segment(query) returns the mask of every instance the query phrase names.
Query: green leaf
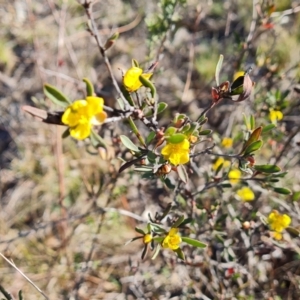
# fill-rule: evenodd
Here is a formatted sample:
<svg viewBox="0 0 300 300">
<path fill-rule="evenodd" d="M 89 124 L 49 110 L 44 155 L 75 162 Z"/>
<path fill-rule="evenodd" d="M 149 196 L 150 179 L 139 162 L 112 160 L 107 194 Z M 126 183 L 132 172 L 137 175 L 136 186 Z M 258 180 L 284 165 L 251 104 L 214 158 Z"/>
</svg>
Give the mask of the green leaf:
<svg viewBox="0 0 300 300">
<path fill-rule="evenodd" d="M 294 192 L 292 198 L 293 201 L 300 201 L 300 191 L 296 191 L 298 192 Z"/>
<path fill-rule="evenodd" d="M 269 124 L 267 125 L 264 127 L 263 126 L 262 133 L 265 133 L 271 130 L 277 126 L 274 124 Z"/>
<path fill-rule="evenodd" d="M 53 86 L 48 84 L 44 84 L 44 88 L 43 89 L 45 96 L 49 98 L 52 102 L 63 107 L 65 107 L 71 104 L 71 101 L 61 92 Z"/>
<path fill-rule="evenodd" d="M 68 127 L 63 133 L 62 136 L 63 139 L 69 137 L 70 136 L 70 132 Z"/>
<path fill-rule="evenodd" d="M 103 139 L 99 134 L 98 136 L 98 133 L 92 129 L 91 131 L 90 138 L 91 142 L 93 146 L 93 147 L 97 149 L 97 148 L 102 147 L 106 149 L 106 145 L 104 140 Z"/>
<path fill-rule="evenodd" d="M 158 255 L 160 250 L 161 250 L 161 246 L 162 245 L 158 244 L 153 255 L 151 259 L 154 260 L 157 256 Z"/>
<path fill-rule="evenodd" d="M 165 132 L 165 136 L 172 136 L 177 130 L 177 128 L 173 127 L 168 127 Z"/>
<path fill-rule="evenodd" d="M 252 131 L 255 127 L 255 119 L 253 115 L 250 115 L 250 128 Z"/>
<path fill-rule="evenodd" d="M 152 98 L 154 98 L 156 94 L 156 89 L 153 83 L 142 75 L 140 75 L 139 78 L 140 81 L 143 85 L 144 86 L 150 89 Z"/>
<path fill-rule="evenodd" d="M 147 136 L 145 141 L 148 146 L 151 142 L 152 142 L 156 135 L 156 132 L 155 131 L 151 131 L 148 136 Z"/>
<path fill-rule="evenodd" d="M 140 239 L 144 237 L 140 236 L 138 237 L 136 237 L 131 239 L 125 243 L 125 246 L 134 241 Z"/>
<path fill-rule="evenodd" d="M 95 95 L 94 90 L 93 84 L 92 84 L 88 78 L 83 78 L 83 82 L 85 82 L 86 86 L 86 90 L 87 96 L 93 96 Z"/>
<path fill-rule="evenodd" d="M 280 167 L 279 167 L 275 165 L 255 165 L 254 168 L 257 171 L 264 173 L 273 174 L 271 173 L 276 173 L 281 171 Z"/>
<path fill-rule="evenodd" d="M 223 60 L 224 56 L 221 54 L 218 61 L 215 72 L 215 78 L 217 86 L 219 86 L 219 77 L 223 62 Z"/>
<path fill-rule="evenodd" d="M 136 145 L 126 136 L 125 135 L 121 135 L 120 137 L 121 141 L 126 148 L 133 151 L 137 153 L 141 152 L 140 151 Z"/>
<path fill-rule="evenodd" d="M 188 175 L 184 166 L 182 165 L 178 165 L 177 170 L 179 178 L 185 183 L 187 183 L 189 178 L 188 179 Z"/>
<path fill-rule="evenodd" d="M 191 223 L 195 220 L 194 219 L 189 217 L 187 218 L 181 223 L 179 227 L 182 228 L 186 225 Z"/>
<path fill-rule="evenodd" d="M 219 172 L 220 172 L 223 167 L 223 163 L 221 163 L 218 167 L 216 171 L 215 172 L 215 176 L 217 176 Z"/>
<path fill-rule="evenodd" d="M 287 195 L 291 194 L 291 190 L 287 189 L 288 188 L 284 188 L 278 187 L 280 188 L 274 187 L 273 186 L 273 190 L 277 193 L 285 195 Z"/>
<path fill-rule="evenodd" d="M 159 220 L 162 220 L 168 215 L 172 208 L 172 203 L 168 203 L 162 214 L 159 218 Z"/>
<path fill-rule="evenodd" d="M 149 161 L 149 162 L 154 163 L 156 162 L 156 158 L 157 156 L 154 152 L 150 151 L 147 153 L 147 157 Z"/>
<path fill-rule="evenodd" d="M 248 122 L 247 117 L 243 112 L 242 116 L 243 114 L 243 119 L 247 129 L 250 130 L 250 124 Z"/>
<path fill-rule="evenodd" d="M 178 228 L 176 227 L 180 226 L 180 224 L 184 221 L 185 217 L 182 215 L 183 216 L 179 216 L 179 217 L 175 223 L 173 225 L 172 223 L 172 228 Z"/>
<path fill-rule="evenodd" d="M 180 249 L 182 248 L 177 248 L 179 249 L 173 250 L 176 254 L 178 258 L 184 261 L 185 260 L 185 256 L 182 250 Z"/>
<path fill-rule="evenodd" d="M 197 121 L 198 124 L 201 125 L 205 124 L 208 120 L 208 119 L 205 114 L 201 116 Z"/>
<path fill-rule="evenodd" d="M 19 300 L 23 300 L 23 296 L 22 291 L 21 289 L 18 294 L 19 298 Z"/>
<path fill-rule="evenodd" d="M 241 152 L 242 153 L 247 147 L 248 149 L 248 146 L 254 142 L 259 140 L 262 130 L 262 127 L 259 127 L 257 128 L 253 131 L 248 139 L 245 143 Z"/>
<path fill-rule="evenodd" d="M 293 237 L 300 237 L 300 232 L 297 228 L 291 227 L 290 226 L 286 228 L 286 231 L 290 233 Z"/>
<path fill-rule="evenodd" d="M 287 173 L 288 175 L 288 172 L 279 172 L 281 173 L 273 174 L 273 177 L 284 178 Z"/>
<path fill-rule="evenodd" d="M 261 140 L 257 140 L 259 141 L 256 141 L 251 144 L 245 149 L 244 156 L 246 156 L 260 149 L 263 143 Z"/>
<path fill-rule="evenodd" d="M 178 133 L 176 133 L 171 136 L 167 138 L 167 140 L 169 143 L 176 144 L 181 143 L 185 138 L 186 140 L 186 136 L 184 134 Z"/>
<path fill-rule="evenodd" d="M 200 130 L 199 135 L 208 135 L 212 133 L 212 130 L 208 129 L 202 131 L 201 132 Z"/>
<path fill-rule="evenodd" d="M 165 178 L 163 182 L 164 182 L 167 187 L 172 190 L 174 190 L 176 186 L 173 184 L 169 178 Z"/>
<path fill-rule="evenodd" d="M 231 90 L 230 95 L 241 95 L 239 94 L 243 93 L 244 88 L 243 87 L 244 80 L 244 76 L 241 76 L 239 77 L 233 82 L 231 86 Z"/>
<path fill-rule="evenodd" d="M 147 234 L 143 231 L 143 230 L 138 227 L 135 227 L 135 231 L 143 235 Z"/>
<path fill-rule="evenodd" d="M 160 102 L 159 104 L 158 102 L 157 113 L 158 114 L 162 113 L 166 108 L 167 108 L 168 104 L 164 102 Z"/>
<path fill-rule="evenodd" d="M 220 186 L 223 188 L 230 188 L 233 186 L 229 183 L 222 183 Z"/>
<path fill-rule="evenodd" d="M 139 69 L 139 63 L 136 61 L 138 60 L 132 59 L 132 67 L 138 67 Z"/>
<path fill-rule="evenodd" d="M 144 246 L 141 257 L 142 261 L 144 259 L 148 252 L 148 246 L 150 245 L 147 244 L 145 245 Z"/>
<path fill-rule="evenodd" d="M 192 246 L 200 248 L 206 248 L 207 246 L 206 244 L 201 242 L 197 240 L 186 237 L 181 237 L 182 241 Z"/>
</svg>

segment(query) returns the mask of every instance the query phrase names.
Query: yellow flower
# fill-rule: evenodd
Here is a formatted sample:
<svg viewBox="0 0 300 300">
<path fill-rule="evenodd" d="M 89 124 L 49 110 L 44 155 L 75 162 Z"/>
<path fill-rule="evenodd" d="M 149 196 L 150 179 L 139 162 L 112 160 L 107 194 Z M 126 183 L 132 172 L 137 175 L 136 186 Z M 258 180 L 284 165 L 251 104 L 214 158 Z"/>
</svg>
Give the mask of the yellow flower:
<svg viewBox="0 0 300 300">
<path fill-rule="evenodd" d="M 278 211 L 274 210 L 269 214 L 268 219 L 269 226 L 272 231 L 274 231 L 274 238 L 278 240 L 282 239 L 282 235 L 281 232 L 290 225 L 291 221 L 291 219 L 289 216 L 285 214 L 281 215 Z"/>
<path fill-rule="evenodd" d="M 152 235 L 150 234 L 146 234 L 145 236 L 144 234 L 143 240 L 144 244 L 147 244 L 151 242 L 152 240 Z"/>
<path fill-rule="evenodd" d="M 227 148 L 231 148 L 233 144 L 233 140 L 231 138 L 225 137 L 224 137 L 221 144 L 222 144 L 223 147 Z"/>
<path fill-rule="evenodd" d="M 168 143 L 162 148 L 161 153 L 164 157 L 164 159 L 168 160 L 174 165 L 184 164 L 188 162 L 189 160 L 189 152 L 190 144 L 188 140 L 184 139 L 182 142 L 178 143 Z"/>
<path fill-rule="evenodd" d="M 74 139 L 82 140 L 86 138 L 90 135 L 91 131 L 92 125 L 98 125 L 104 122 L 107 116 L 103 110 L 103 106 L 104 100 L 98 97 L 89 96 L 84 100 L 77 100 L 67 107 L 62 117 L 62 122 L 70 127 L 70 134 Z"/>
<path fill-rule="evenodd" d="M 144 73 L 143 75 L 143 71 L 141 68 L 135 67 L 131 67 L 125 74 L 123 78 L 123 84 L 128 92 L 133 92 L 139 89 L 142 85 L 142 84 L 139 79 L 140 74 L 141 75 L 147 79 L 151 79 L 150 78 L 152 75 L 152 73 Z"/>
<path fill-rule="evenodd" d="M 227 159 L 226 161 L 223 157 L 218 157 L 218 158 L 215 162 L 212 167 L 212 168 L 215 172 L 219 167 L 222 163 L 224 168 L 229 167 L 230 163 Z"/>
<path fill-rule="evenodd" d="M 171 229 L 168 234 L 165 238 L 162 243 L 162 245 L 164 248 L 168 248 L 172 250 L 175 250 L 179 248 L 179 245 L 181 242 L 182 241 L 181 238 L 178 233 L 178 228 L 171 228 Z"/>
<path fill-rule="evenodd" d="M 279 110 L 275 110 L 271 109 L 269 115 L 269 117 L 272 123 L 277 123 L 275 122 L 279 121 L 283 119 L 283 113 Z"/>
<path fill-rule="evenodd" d="M 245 201 L 250 201 L 254 200 L 255 196 L 254 192 L 248 187 L 244 187 L 240 189 L 237 192 L 237 194 L 241 200 L 247 202 Z"/>
<path fill-rule="evenodd" d="M 241 171 L 238 169 L 234 169 L 232 170 L 228 173 L 228 177 L 231 184 L 236 184 L 240 181 L 241 175 Z"/>
</svg>

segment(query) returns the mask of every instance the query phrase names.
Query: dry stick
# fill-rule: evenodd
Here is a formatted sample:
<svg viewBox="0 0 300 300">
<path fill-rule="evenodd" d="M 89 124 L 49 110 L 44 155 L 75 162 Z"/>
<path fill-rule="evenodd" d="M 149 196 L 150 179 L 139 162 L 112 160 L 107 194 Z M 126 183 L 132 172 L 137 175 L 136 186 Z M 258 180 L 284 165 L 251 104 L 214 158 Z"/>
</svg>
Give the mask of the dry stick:
<svg viewBox="0 0 300 300">
<path fill-rule="evenodd" d="M 125 110 L 133 110 L 133 107 L 131 107 L 127 100 L 124 96 L 120 89 L 120 88 L 113 73 L 112 68 L 101 41 L 97 27 L 95 23 L 95 21 L 92 14 L 92 4 L 89 0 L 85 0 L 83 4 L 85 11 L 89 21 L 90 21 L 91 26 L 89 26 L 90 31 L 92 35 L 93 35 L 95 39 L 100 52 L 104 60 L 104 62 L 106 66 L 112 80 L 114 86 L 120 97 L 124 103 L 125 106 Z"/>
<path fill-rule="evenodd" d="M 37 291 L 43 295 L 45 299 L 49 299 L 49 297 L 38 287 L 19 269 L 15 264 L 8 259 L 0 252 L 0 256 L 16 270 L 33 286 Z"/>
</svg>

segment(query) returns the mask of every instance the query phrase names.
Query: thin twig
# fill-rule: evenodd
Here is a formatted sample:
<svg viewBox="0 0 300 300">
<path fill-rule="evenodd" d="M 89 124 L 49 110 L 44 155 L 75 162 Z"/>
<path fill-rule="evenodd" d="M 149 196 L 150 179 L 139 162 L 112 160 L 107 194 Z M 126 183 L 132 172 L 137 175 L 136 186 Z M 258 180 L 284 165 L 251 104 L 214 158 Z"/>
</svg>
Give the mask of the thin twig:
<svg viewBox="0 0 300 300">
<path fill-rule="evenodd" d="M 92 8 L 92 4 L 90 0 L 86 0 L 83 4 L 86 14 L 90 24 L 89 28 L 91 33 L 94 37 L 96 41 L 99 50 L 109 73 L 112 80 L 114 86 L 119 96 L 122 100 L 124 102 L 125 110 L 129 110 L 130 108 L 131 107 L 121 91 L 121 90 L 113 73 L 111 65 L 109 60 L 107 56 L 103 45 L 98 31 L 97 26 L 93 17 Z"/>
<path fill-rule="evenodd" d="M 49 299 L 49 297 L 38 287 L 19 269 L 15 264 L 8 259 L 0 252 L 0 256 L 16 270 L 33 286 L 39 293 L 43 295 L 45 299 Z"/>
</svg>

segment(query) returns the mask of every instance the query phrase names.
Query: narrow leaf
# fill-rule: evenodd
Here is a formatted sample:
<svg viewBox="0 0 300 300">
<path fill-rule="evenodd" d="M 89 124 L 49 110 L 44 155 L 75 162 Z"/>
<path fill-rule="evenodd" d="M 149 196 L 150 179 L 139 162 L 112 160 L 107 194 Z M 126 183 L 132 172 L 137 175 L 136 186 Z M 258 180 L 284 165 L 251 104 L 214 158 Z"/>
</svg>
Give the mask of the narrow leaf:
<svg viewBox="0 0 300 300">
<path fill-rule="evenodd" d="M 62 125 L 66 125 L 62 123 L 61 119 L 64 112 L 60 111 L 52 112 L 48 112 L 44 110 L 40 109 L 30 106 L 23 106 L 22 109 L 23 110 L 33 116 L 36 120 L 41 121 L 45 123 L 51 124 Z"/>
<path fill-rule="evenodd" d="M 84 78 L 83 81 L 84 83 L 85 81 L 86 86 L 86 90 L 87 96 L 94 96 L 94 94 L 95 96 L 94 89 L 93 85 L 88 78 Z"/>
<path fill-rule="evenodd" d="M 176 227 L 180 226 L 180 224 L 184 221 L 185 217 L 183 215 L 181 216 L 177 219 L 177 220 L 172 226 L 172 228 L 178 228 Z"/>
<path fill-rule="evenodd" d="M 138 162 L 145 156 L 144 154 L 142 155 L 137 158 L 127 162 L 123 164 L 120 168 L 118 172 L 120 173 L 124 171 L 126 169 Z M 149 171 L 148 173 L 150 173 Z"/>
<path fill-rule="evenodd" d="M 274 187 L 273 190 L 277 193 L 285 195 L 287 195 L 291 194 L 291 190 L 287 189 L 288 188 L 283 188 L 279 187 L 279 188 Z"/>
<path fill-rule="evenodd" d="M 140 151 L 138 147 L 126 136 L 125 135 L 121 135 L 120 137 L 121 141 L 126 148 L 135 152 L 139 153 Z"/>
<path fill-rule="evenodd" d="M 253 115 L 250 115 L 250 126 L 251 128 L 249 129 L 253 130 L 255 127 L 255 119 Z"/>
<path fill-rule="evenodd" d="M 166 108 L 167 108 L 168 104 L 164 102 L 160 102 L 159 104 L 158 102 L 157 113 L 158 114 L 162 113 Z"/>
<path fill-rule="evenodd" d="M 139 78 L 140 81 L 143 85 L 144 86 L 150 89 L 152 98 L 154 98 L 156 94 L 156 89 L 153 83 L 142 75 L 140 75 Z"/>
<path fill-rule="evenodd" d="M 143 235 L 147 234 L 143 231 L 143 230 L 138 227 L 135 227 L 135 231 Z"/>
<path fill-rule="evenodd" d="M 144 237 L 140 236 L 138 237 L 136 237 L 131 239 L 125 243 L 125 246 L 134 241 L 140 239 Z"/>
<path fill-rule="evenodd" d="M 182 250 L 180 249 L 182 248 L 177 248 L 179 249 L 173 250 L 176 254 L 178 258 L 184 261 L 185 260 L 185 256 Z"/>
<path fill-rule="evenodd" d="M 290 233 L 293 237 L 300 237 L 300 232 L 297 228 L 293 227 L 290 227 L 290 226 L 286 228 L 286 231 Z"/>
<path fill-rule="evenodd" d="M 202 131 L 201 132 L 200 130 L 199 135 L 205 135 L 203 136 L 208 135 L 212 133 L 212 130 L 208 129 Z"/>
<path fill-rule="evenodd" d="M 184 166 L 183 165 L 179 165 L 177 168 L 178 175 L 181 180 L 185 183 L 187 183 L 189 178 L 188 179 L 188 175 Z"/>
<path fill-rule="evenodd" d="M 277 126 L 274 124 L 269 124 L 267 125 L 264 127 L 263 126 L 262 133 L 265 133 L 271 130 Z"/>
<path fill-rule="evenodd" d="M 100 147 L 102 147 L 106 149 L 106 145 L 104 140 L 96 131 L 92 130 L 91 129 L 90 139 L 92 144 L 96 149 Z"/>
<path fill-rule="evenodd" d="M 186 237 L 181 237 L 182 241 L 186 243 L 195 247 L 202 248 L 206 248 L 207 246 L 206 244 L 194 239 Z"/>
<path fill-rule="evenodd" d="M 177 144 L 182 142 L 185 138 L 186 140 L 186 136 L 184 134 L 178 133 L 176 133 L 174 134 L 168 138 L 167 137 L 167 141 L 173 144 Z"/>
<path fill-rule="evenodd" d="M 148 252 L 148 248 L 150 248 L 148 246 L 150 245 L 146 244 L 143 249 L 141 257 L 142 261 L 144 259 Z"/>
<path fill-rule="evenodd" d="M 154 260 L 157 256 L 158 255 L 161 248 L 161 246 L 162 245 L 158 244 L 153 255 L 151 259 Z"/>
<path fill-rule="evenodd" d="M 145 141 L 148 146 L 151 142 L 152 142 L 156 135 L 156 132 L 155 131 L 151 131 L 148 136 L 147 136 Z"/>
<path fill-rule="evenodd" d="M 259 140 L 260 136 L 261 136 L 262 128 L 263 127 L 259 127 L 257 128 L 253 131 L 248 139 L 245 143 L 241 152 L 242 153 L 249 145 L 258 140 Z"/>
<path fill-rule="evenodd" d="M 244 156 L 246 156 L 260 149 L 263 143 L 261 140 L 257 140 L 259 141 L 254 142 L 251 144 L 245 149 Z"/>
<path fill-rule="evenodd" d="M 68 127 L 63 133 L 62 136 L 63 140 L 64 139 L 70 136 L 70 132 Z"/>
<path fill-rule="evenodd" d="M 255 165 L 254 168 L 257 171 L 264 173 L 268 173 L 268 174 L 280 172 L 281 171 L 280 167 L 279 167 L 275 165 Z"/>
<path fill-rule="evenodd" d="M 52 102 L 63 107 L 65 107 L 72 103 L 71 102 L 65 95 L 53 86 L 48 84 L 44 84 L 44 88 L 43 88 L 45 96 L 49 98 Z"/>
<path fill-rule="evenodd" d="M 217 86 L 219 86 L 219 80 L 220 72 L 222 67 L 224 56 L 221 54 L 218 61 L 215 72 L 215 78 Z"/>
<path fill-rule="evenodd" d="M 179 227 L 182 228 L 186 225 L 189 224 L 195 220 L 192 218 L 186 218 L 180 225 Z"/>
</svg>

